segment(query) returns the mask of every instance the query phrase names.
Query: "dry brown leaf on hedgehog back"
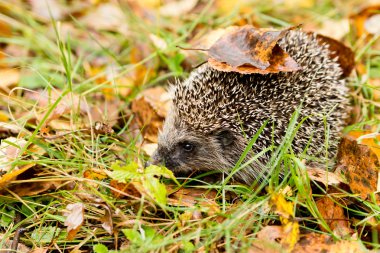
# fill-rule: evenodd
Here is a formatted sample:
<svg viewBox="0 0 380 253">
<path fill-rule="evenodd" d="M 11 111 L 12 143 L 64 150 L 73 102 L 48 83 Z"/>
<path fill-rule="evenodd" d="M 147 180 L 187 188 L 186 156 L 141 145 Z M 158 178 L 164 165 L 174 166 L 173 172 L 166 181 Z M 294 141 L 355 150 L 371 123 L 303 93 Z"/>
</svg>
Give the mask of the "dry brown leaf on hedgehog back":
<svg viewBox="0 0 380 253">
<path fill-rule="evenodd" d="M 338 57 L 338 62 L 343 71 L 342 76 L 344 77 L 348 77 L 354 68 L 355 66 L 355 53 L 348 47 L 341 42 L 338 41 L 332 38 L 319 34 L 317 34 L 317 38 L 320 42 L 322 44 L 327 44 L 329 47 L 330 55 L 329 55 L 331 59 L 336 59 L 334 58 Z"/>
<path fill-rule="evenodd" d="M 211 47 L 208 51 L 210 65 L 214 68 L 219 70 L 228 72 L 232 71 L 245 74 L 254 73 L 266 74 L 269 73 L 277 73 L 283 71 L 291 72 L 299 70 L 300 68 L 296 62 L 278 45 L 278 41 L 285 36 L 287 32 L 295 28 L 293 27 L 283 30 L 279 30 L 259 29 L 249 25 L 247 25 L 240 27 L 232 27 L 228 28 L 226 33 L 219 38 Z"/>
<path fill-rule="evenodd" d="M 371 194 L 379 191 L 378 186 L 380 163 L 379 159 L 380 155 L 380 148 L 376 142 L 380 140 L 378 134 L 374 134 L 374 138 L 366 138 L 361 140 L 359 137 L 365 135 L 365 132 L 353 131 L 343 138 L 339 146 L 337 170 L 342 172 L 346 177 L 350 188 L 352 192 L 359 195 L 363 199 L 367 199 L 370 193 Z M 380 198 L 377 192 L 377 199 L 379 203 Z M 358 140 L 362 142 L 359 145 Z"/>
</svg>

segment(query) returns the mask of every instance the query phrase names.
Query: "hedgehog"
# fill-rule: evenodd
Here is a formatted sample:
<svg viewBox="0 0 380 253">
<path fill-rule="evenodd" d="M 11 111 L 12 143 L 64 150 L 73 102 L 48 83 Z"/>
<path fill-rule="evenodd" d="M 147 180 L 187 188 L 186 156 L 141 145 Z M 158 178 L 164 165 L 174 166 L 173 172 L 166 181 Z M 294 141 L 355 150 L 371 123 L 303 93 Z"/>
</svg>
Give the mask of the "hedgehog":
<svg viewBox="0 0 380 253">
<path fill-rule="evenodd" d="M 308 156 L 331 159 L 336 153 L 341 131 L 348 115 L 347 111 L 348 103 L 346 80 L 342 76 L 342 71 L 336 59 L 331 59 L 328 45 L 319 42 L 316 35 L 297 30 L 288 32 L 277 44 L 292 57 L 300 67 L 299 71 L 264 74 L 242 74 L 235 72 L 225 72 L 214 69 L 207 63 L 192 71 L 187 79 L 171 86 L 172 104 L 158 137 L 158 146 L 150 160 L 150 164 L 161 164 L 173 171 L 175 175 L 191 175 L 197 172 L 215 171 L 229 174 L 241 156 L 250 140 L 262 126 L 266 123 L 245 159 L 247 161 L 267 148 L 280 145 L 286 133 L 292 115 L 298 111 L 298 121 L 303 121 L 290 146 L 295 154 L 302 154 L 305 150 Z M 267 151 L 241 170 L 235 171 L 231 178 L 249 184 L 267 177 L 270 170 L 268 163 L 270 155 Z"/>
</svg>

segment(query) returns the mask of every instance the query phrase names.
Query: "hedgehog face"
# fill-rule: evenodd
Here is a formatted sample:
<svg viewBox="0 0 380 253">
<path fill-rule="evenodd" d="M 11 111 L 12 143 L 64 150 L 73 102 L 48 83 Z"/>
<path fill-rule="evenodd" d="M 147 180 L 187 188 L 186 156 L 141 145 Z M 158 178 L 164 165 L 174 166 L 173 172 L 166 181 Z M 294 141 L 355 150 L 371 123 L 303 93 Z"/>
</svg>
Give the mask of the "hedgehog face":
<svg viewBox="0 0 380 253">
<path fill-rule="evenodd" d="M 206 134 L 191 130 L 189 126 L 185 126 L 177 119 L 167 118 L 163 129 L 159 136 L 158 147 L 151 159 L 151 163 L 164 165 L 171 170 L 177 175 L 189 175 L 198 171 L 208 171 L 212 170 L 221 171 L 227 171 L 232 168 L 238 158 L 229 156 L 234 153 L 228 150 L 236 149 L 237 136 L 227 129 L 218 129 Z"/>
</svg>

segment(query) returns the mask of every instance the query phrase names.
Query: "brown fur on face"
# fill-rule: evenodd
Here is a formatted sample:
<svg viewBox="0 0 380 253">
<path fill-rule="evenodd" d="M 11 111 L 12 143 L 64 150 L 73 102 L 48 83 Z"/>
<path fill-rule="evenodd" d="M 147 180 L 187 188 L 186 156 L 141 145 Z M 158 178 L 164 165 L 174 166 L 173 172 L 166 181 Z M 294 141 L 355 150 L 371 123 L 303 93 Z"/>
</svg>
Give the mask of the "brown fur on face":
<svg viewBox="0 0 380 253">
<path fill-rule="evenodd" d="M 234 167 L 245 147 L 247 141 L 241 135 L 237 135 L 232 131 L 223 128 L 212 131 L 206 134 L 194 131 L 181 124 L 176 117 L 176 112 L 171 112 L 165 122 L 163 130 L 159 135 L 158 147 L 152 156 L 151 161 L 152 164 L 160 164 L 164 165 L 173 171 L 176 175 L 188 175 L 198 171 L 202 172 L 209 171 L 214 171 L 227 172 Z M 185 145 L 190 144 L 193 150 L 186 150 Z M 240 178 L 243 182 L 245 177 Z"/>
</svg>

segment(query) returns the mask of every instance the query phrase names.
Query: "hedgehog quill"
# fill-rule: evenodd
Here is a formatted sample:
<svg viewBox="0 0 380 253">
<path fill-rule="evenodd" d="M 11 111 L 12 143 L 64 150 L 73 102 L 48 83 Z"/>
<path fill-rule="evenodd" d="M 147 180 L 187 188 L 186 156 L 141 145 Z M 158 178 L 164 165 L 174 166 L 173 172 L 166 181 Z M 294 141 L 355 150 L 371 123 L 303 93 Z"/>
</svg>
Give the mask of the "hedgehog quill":
<svg viewBox="0 0 380 253">
<path fill-rule="evenodd" d="M 299 118 L 306 118 L 292 142 L 292 150 L 297 154 L 302 153 L 307 146 L 307 155 L 319 157 L 331 157 L 335 155 L 341 132 L 347 117 L 348 98 L 345 78 L 341 77 L 342 71 L 336 59 L 330 59 L 328 45 L 320 45 L 315 35 L 296 30 L 289 32 L 277 42 L 284 51 L 292 57 L 302 69 L 295 72 L 284 72 L 265 74 L 246 74 L 219 71 L 206 64 L 193 71 L 188 78 L 172 87 L 173 104 L 158 138 L 158 147 L 152 156 L 151 163 L 164 165 L 177 174 L 183 175 L 191 174 L 195 171 L 220 171 L 228 174 L 241 156 L 249 141 L 266 121 L 268 123 L 253 146 L 251 153 L 256 154 L 272 145 L 279 145 L 283 139 L 292 114 L 300 107 Z M 233 175 L 233 179 L 249 184 L 263 176 L 268 169 L 266 165 L 270 154 L 265 155 Z M 329 142 L 327 151 L 325 144 L 327 127 Z M 246 160 L 253 156 L 249 155 Z"/>
</svg>

